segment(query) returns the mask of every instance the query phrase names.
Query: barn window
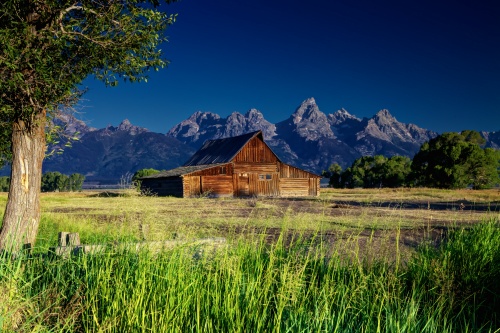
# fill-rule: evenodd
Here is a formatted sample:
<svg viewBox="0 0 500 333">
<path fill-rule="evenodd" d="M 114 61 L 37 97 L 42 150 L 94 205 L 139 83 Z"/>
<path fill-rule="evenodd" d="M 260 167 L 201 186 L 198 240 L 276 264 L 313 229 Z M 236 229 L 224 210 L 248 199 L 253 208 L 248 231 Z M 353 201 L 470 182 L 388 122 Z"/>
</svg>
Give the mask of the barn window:
<svg viewBox="0 0 500 333">
<path fill-rule="evenodd" d="M 265 175 L 261 174 L 259 174 L 259 180 L 265 180 Z"/>
<path fill-rule="evenodd" d="M 259 174 L 259 180 L 272 180 L 272 175 L 270 174 Z"/>
<path fill-rule="evenodd" d="M 266 174 L 266 180 L 271 180 L 272 179 L 272 175 L 270 174 Z"/>
</svg>

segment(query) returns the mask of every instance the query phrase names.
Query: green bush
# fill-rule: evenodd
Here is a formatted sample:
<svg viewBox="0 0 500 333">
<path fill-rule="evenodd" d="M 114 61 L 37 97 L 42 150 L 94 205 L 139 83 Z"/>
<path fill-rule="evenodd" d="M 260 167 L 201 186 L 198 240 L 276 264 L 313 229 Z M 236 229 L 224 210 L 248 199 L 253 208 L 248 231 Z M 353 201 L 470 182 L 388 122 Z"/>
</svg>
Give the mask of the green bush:
<svg viewBox="0 0 500 333">
<path fill-rule="evenodd" d="M 147 169 L 142 169 L 135 172 L 132 178 L 133 183 L 134 182 L 136 182 L 140 179 L 139 178 L 156 174 L 160 173 L 161 171 L 155 169 L 149 168 L 145 168 Z"/>
<path fill-rule="evenodd" d="M 0 177 L 0 192 L 7 192 L 9 191 L 10 183 L 10 177 L 5 176 L 1 176 L 3 177 Z"/>
</svg>

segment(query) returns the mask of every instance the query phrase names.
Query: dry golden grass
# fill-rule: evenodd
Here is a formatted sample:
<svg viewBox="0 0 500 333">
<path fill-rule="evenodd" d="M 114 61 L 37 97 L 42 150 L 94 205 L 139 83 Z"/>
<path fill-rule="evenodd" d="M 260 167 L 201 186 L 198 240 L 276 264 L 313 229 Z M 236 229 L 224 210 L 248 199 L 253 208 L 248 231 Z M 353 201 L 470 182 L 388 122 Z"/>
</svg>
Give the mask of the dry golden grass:
<svg viewBox="0 0 500 333">
<path fill-rule="evenodd" d="M 143 197 L 131 191 L 60 193 L 42 193 L 43 212 L 38 244 L 44 247 L 56 245 L 58 231 L 79 232 L 83 243 L 92 243 L 110 241 L 124 241 L 186 239 L 205 237 L 239 238 L 265 234 L 270 240 L 275 239 L 285 229 L 290 233 L 326 235 L 333 242 L 358 236 L 357 241 L 371 239 L 395 239 L 395 229 L 403 245 L 413 247 L 428 236 L 438 241 L 447 228 L 459 225 L 472 224 L 489 219 L 498 219 L 500 215 L 500 190 L 473 191 L 469 190 L 402 189 L 322 189 L 320 198 L 250 198 L 246 199 L 230 198 L 201 198 Z M 0 205 L 6 202 L 6 194 L 0 194 Z"/>
<path fill-rule="evenodd" d="M 0 281 L 0 318 L 5 318 L 6 320 L 0 324 L 0 332 L 13 332 L 17 330 L 21 321 L 23 316 L 22 314 L 24 306 L 22 301 L 20 300 L 20 296 L 18 292 L 16 284 L 11 280 L 7 281 Z"/>
</svg>

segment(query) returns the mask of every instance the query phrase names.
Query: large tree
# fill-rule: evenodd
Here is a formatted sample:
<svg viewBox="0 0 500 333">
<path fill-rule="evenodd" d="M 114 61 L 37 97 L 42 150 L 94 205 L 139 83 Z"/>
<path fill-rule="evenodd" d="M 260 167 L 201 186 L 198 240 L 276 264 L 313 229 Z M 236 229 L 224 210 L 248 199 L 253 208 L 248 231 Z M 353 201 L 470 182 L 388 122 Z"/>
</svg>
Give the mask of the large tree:
<svg viewBox="0 0 500 333">
<path fill-rule="evenodd" d="M 455 189 L 453 188 L 464 188 L 468 186 L 478 189 L 492 186 L 499 182 L 500 152 L 490 148 L 481 148 L 485 141 L 478 132 L 466 130 L 460 133 L 451 132 L 442 134 L 426 143 L 422 145 L 419 152 L 414 156 L 412 164 L 412 173 L 416 186 L 422 186 Z"/>
<path fill-rule="evenodd" d="M 333 187 L 334 188 L 340 188 L 341 186 L 341 180 L 342 168 L 338 163 L 334 163 L 332 164 L 331 164 L 327 171 L 323 171 L 322 173 L 323 177 L 329 178 L 329 186 Z"/>
<path fill-rule="evenodd" d="M 384 165 L 382 170 L 383 174 L 383 183 L 385 187 L 396 188 L 410 185 L 409 184 L 409 176 L 411 172 L 411 160 L 409 157 L 396 155 L 388 159 Z"/>
<path fill-rule="evenodd" d="M 68 176 L 56 171 L 57 172 L 47 172 L 42 176 L 41 187 L 41 192 L 52 192 L 57 191 L 61 192 L 70 191 L 81 191 L 85 176 L 81 174 L 75 173 Z"/>
<path fill-rule="evenodd" d="M 373 188 L 389 187 L 393 188 L 407 185 L 407 177 L 410 171 L 411 160 L 407 157 L 397 155 L 387 158 L 382 155 L 364 156 L 357 159 L 353 162 L 351 166 L 341 173 L 340 178 L 342 187 L 348 187 L 352 188 L 356 187 Z"/>
<path fill-rule="evenodd" d="M 147 70 L 163 68 L 166 63 L 158 46 L 165 41 L 164 30 L 176 17 L 161 10 L 159 0 L 3 0 L 0 11 L 0 138 L 9 137 L 11 168 L 11 181 L 8 200 L 0 233 L 0 249 L 17 252 L 22 246 L 30 247 L 34 244 L 40 220 L 40 188 L 42 173 L 42 164 L 46 147 L 46 124 L 62 107 L 74 104 L 80 95 L 80 83 L 91 74 L 108 85 L 113 86 L 121 79 L 134 82 L 146 80 Z M 0 146 L 5 151 L 5 141 Z M 164 0 L 169 4 L 176 0 Z"/>
</svg>

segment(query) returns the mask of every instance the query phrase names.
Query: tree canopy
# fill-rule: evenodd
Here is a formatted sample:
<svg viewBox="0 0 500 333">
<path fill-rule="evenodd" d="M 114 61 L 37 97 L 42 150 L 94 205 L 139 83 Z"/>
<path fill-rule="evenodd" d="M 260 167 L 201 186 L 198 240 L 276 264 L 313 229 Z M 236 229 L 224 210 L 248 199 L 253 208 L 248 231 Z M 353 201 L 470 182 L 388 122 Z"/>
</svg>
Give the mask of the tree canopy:
<svg viewBox="0 0 500 333">
<path fill-rule="evenodd" d="M 160 0 L 4 0 L 0 9 L 0 139 L 10 138 L 0 144 L 2 159 L 11 158 L 11 180 L 8 200 L 0 233 L 0 249 L 11 248 L 16 251 L 24 244 L 30 246 L 34 243 L 40 218 L 40 202 L 39 197 L 42 172 L 41 167 L 45 152 L 47 120 L 54 116 L 64 106 L 72 106 L 82 94 L 81 82 L 90 75 L 113 87 L 120 80 L 135 82 L 146 81 L 148 70 L 158 70 L 168 63 L 159 47 L 166 39 L 164 34 L 166 27 L 175 21 L 175 15 L 170 15 L 160 10 Z M 166 4 L 176 0 L 165 0 Z"/>
<path fill-rule="evenodd" d="M 144 168 L 146 169 L 141 169 L 135 172 L 131 180 L 135 182 L 139 180 L 139 178 L 156 174 L 160 173 L 162 171 L 151 168 Z"/>
<path fill-rule="evenodd" d="M 499 182 L 500 152 L 490 148 L 481 148 L 485 141 L 478 132 L 472 131 L 464 131 L 460 133 L 451 132 L 442 134 L 422 145 L 420 151 L 415 155 L 412 165 L 412 173 L 415 185 L 420 186 L 455 189 L 470 186 L 476 189 L 491 187 Z"/>
<path fill-rule="evenodd" d="M 69 176 L 56 171 L 57 172 L 46 172 L 42 177 L 42 181 L 41 188 L 42 192 L 55 192 L 53 191 L 66 192 L 81 191 L 83 183 L 85 179 L 84 175 L 77 173 L 72 174 Z"/>
<path fill-rule="evenodd" d="M 338 163 L 334 163 L 332 164 L 331 164 L 327 171 L 323 171 L 322 174 L 323 177 L 329 178 L 329 186 L 336 188 L 338 188 L 342 186 L 341 184 L 341 180 L 342 168 Z"/>
<path fill-rule="evenodd" d="M 394 156 L 387 158 L 381 155 L 373 156 L 364 156 L 357 159 L 344 172 L 338 164 L 332 164 L 328 171 L 323 172 L 324 176 L 330 178 L 330 186 L 351 188 L 360 187 L 370 188 L 377 187 L 388 187 L 417 186 L 453 189 L 465 188 L 469 186 L 475 189 L 491 188 L 500 182 L 500 151 L 490 148 L 482 148 L 486 140 L 476 131 L 467 130 L 460 133 L 451 132 L 442 134 L 422 145 L 419 151 L 411 161 L 408 157 Z"/>
<path fill-rule="evenodd" d="M 407 177 L 410 172 L 411 161 L 408 157 L 398 156 L 393 156 L 389 158 L 379 155 L 374 156 L 366 156 L 356 159 L 346 170 L 342 171 L 341 167 L 337 164 L 333 164 L 324 175 L 330 178 L 330 186 L 337 187 L 346 187 L 350 188 L 361 187 L 367 188 L 388 187 L 397 187 L 406 186 L 408 181 Z"/>
<path fill-rule="evenodd" d="M 79 96 L 78 86 L 88 75 L 92 75 L 110 85 L 116 85 L 120 78 L 134 82 L 146 80 L 146 72 L 150 69 L 158 70 L 166 65 L 166 60 L 162 59 L 158 45 L 166 40 L 163 33 L 166 27 L 174 21 L 175 17 L 154 9 L 160 2 L 155 0 L 76 0 L 6 0 L 0 9 L 0 75 L 1 79 L 0 84 L 0 116 L 3 124 L 8 126 L 14 119 L 21 118 L 30 122 L 33 115 L 45 110 L 49 112 L 57 110 L 60 105 L 74 103 Z"/>
</svg>

